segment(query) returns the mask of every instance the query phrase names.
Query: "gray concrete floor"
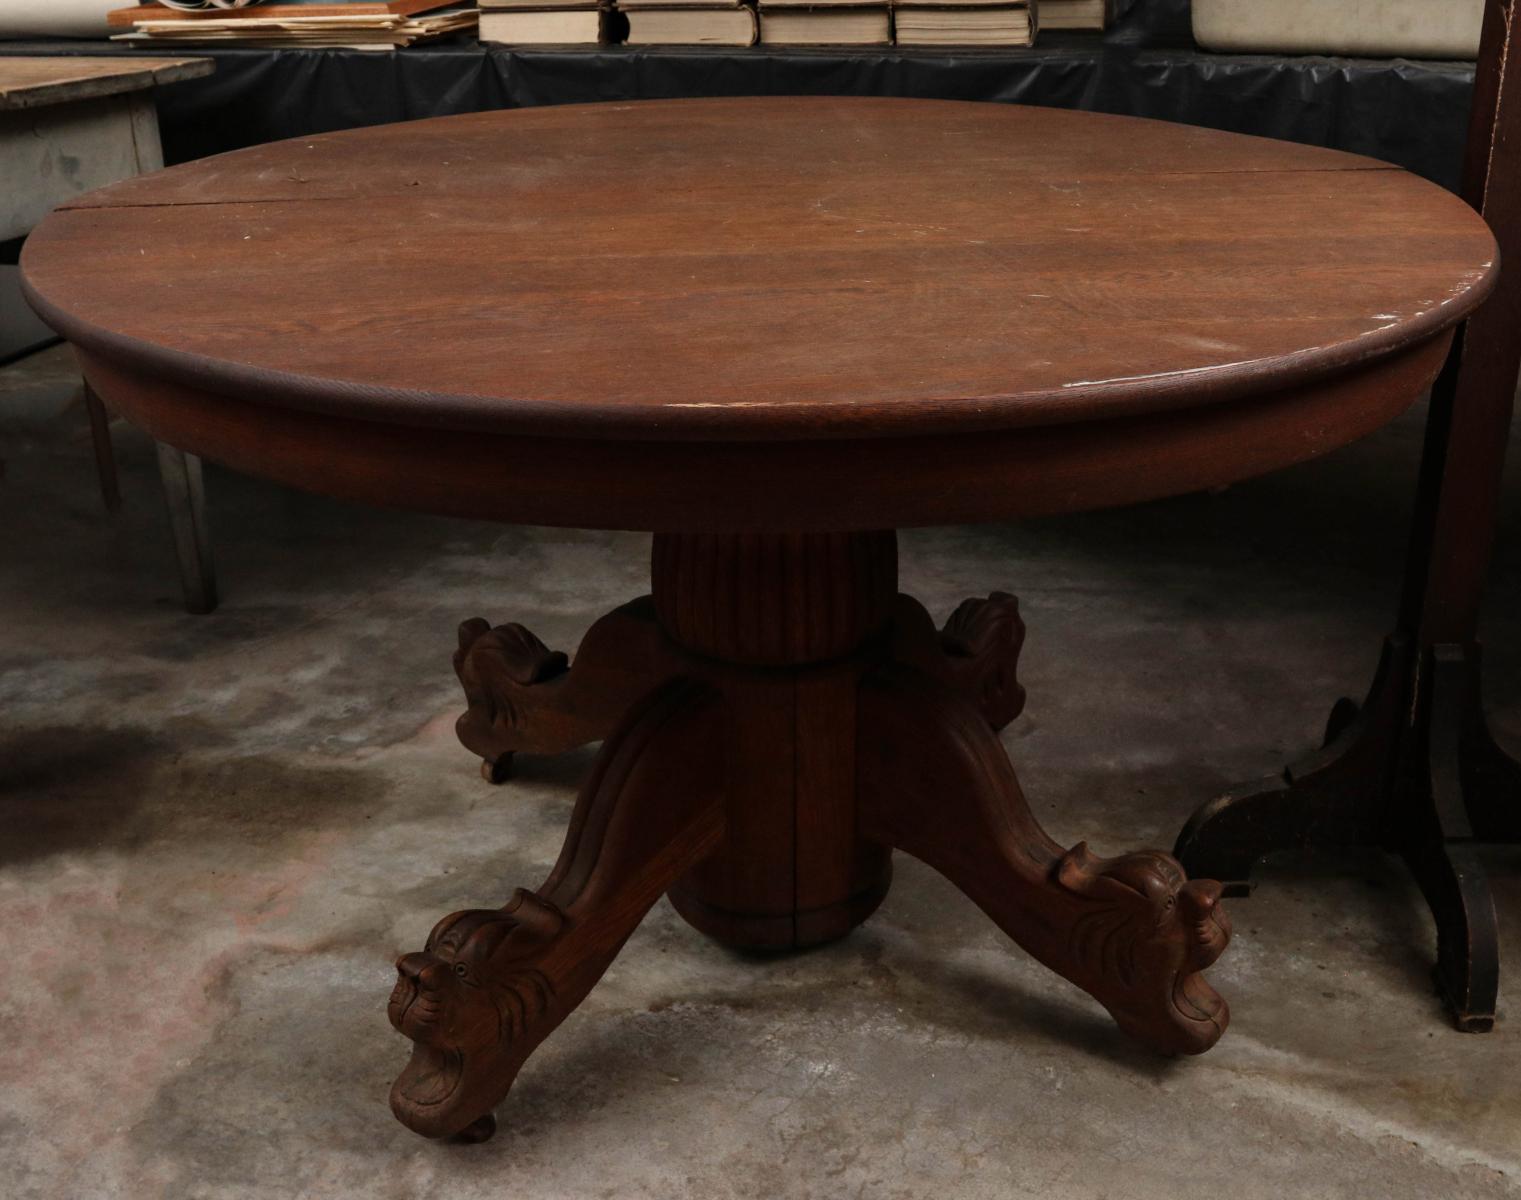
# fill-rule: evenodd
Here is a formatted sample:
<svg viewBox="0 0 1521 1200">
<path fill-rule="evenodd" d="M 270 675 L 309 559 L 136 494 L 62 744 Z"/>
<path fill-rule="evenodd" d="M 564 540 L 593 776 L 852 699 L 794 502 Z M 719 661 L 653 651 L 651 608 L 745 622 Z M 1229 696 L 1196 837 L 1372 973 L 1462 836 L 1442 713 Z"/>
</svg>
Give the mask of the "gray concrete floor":
<svg viewBox="0 0 1521 1200">
<path fill-rule="evenodd" d="M 360 509 L 214 470 L 208 480 L 224 605 L 210 618 L 181 613 L 149 441 L 118 421 L 126 510 L 102 513 L 66 350 L 0 372 L 0 454 L 6 461 L 0 541 L 0 1045 L 0 1197 L 61 1197 L 693 1197 L 1491 1197 L 1521 1193 L 1521 1034 L 1508 1017 L 1521 969 L 1521 892 L 1514 854 L 1491 856 L 1511 972 L 1492 1035 L 1451 1032 L 1425 981 L 1434 939 L 1418 897 L 1398 867 L 1377 855 L 1304 859 L 1268 866 L 1254 898 L 1232 904 L 1237 938 L 1211 976 L 1233 1005 L 1232 1029 L 1204 1058 L 1165 1062 L 1127 1043 L 1089 999 L 1033 964 L 933 873 L 904 858 L 884 908 L 849 940 L 801 956 L 756 962 L 707 943 L 661 902 L 583 1008 L 534 1056 L 501 1112 L 502 1133 L 479 1148 L 423 1143 L 391 1120 L 384 1097 L 406 1049 L 384 1017 L 393 961 L 449 909 L 501 902 L 511 885 L 537 883 L 553 859 L 588 753 L 522 762 L 518 781 L 491 790 L 450 730 L 460 702 L 449 666 L 455 623 L 469 615 L 521 620 L 568 650 L 594 616 L 645 589 L 645 537 L 509 528 Z M 1039 814 L 1059 840 L 1090 839 L 1102 853 L 1170 841 L 1193 806 L 1233 781 L 1263 776 L 1315 740 L 1331 698 L 1365 687 L 1391 614 L 1423 414 L 1325 460 L 1213 495 L 1027 524 L 905 533 L 902 582 L 941 616 L 962 597 L 1002 586 L 1019 592 L 1030 631 L 1023 667 L 1031 701 L 1004 738 Z M 1497 732 L 1521 744 L 1521 491 L 1513 477 L 1488 621 L 1489 693 Z"/>
</svg>

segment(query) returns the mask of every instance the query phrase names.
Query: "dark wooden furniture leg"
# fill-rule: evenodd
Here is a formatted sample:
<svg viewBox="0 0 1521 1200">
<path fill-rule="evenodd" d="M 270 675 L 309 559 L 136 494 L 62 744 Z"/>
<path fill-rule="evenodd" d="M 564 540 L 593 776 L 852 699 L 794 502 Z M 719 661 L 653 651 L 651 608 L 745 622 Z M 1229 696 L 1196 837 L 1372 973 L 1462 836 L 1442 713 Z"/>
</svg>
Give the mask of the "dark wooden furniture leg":
<svg viewBox="0 0 1521 1200">
<path fill-rule="evenodd" d="M 1449 361 L 1433 389 L 1398 630 L 1387 642 L 1369 696 L 1361 709 L 1344 699 L 1333 711 L 1324 750 L 1265 784 L 1237 789 L 1199 808 L 1180 835 L 1174 851 L 1189 870 L 1222 879 L 1229 893 L 1245 894 L 1252 863 L 1271 852 L 1310 846 L 1379 846 L 1401 854 L 1430 904 L 1439 934 L 1434 980 L 1459 1029 L 1478 1032 L 1493 1027 L 1499 975 L 1497 928 L 1493 899 L 1474 844 L 1521 841 L 1521 765 L 1495 745 L 1482 710 L 1478 610 L 1496 526 L 1501 477 L 1521 354 L 1521 273 L 1511 271 L 1455 338 Z M 1488 218 L 1506 262 L 1521 261 L 1521 83 L 1521 60 L 1509 42 L 1521 29 L 1515 4 L 1491 0 L 1486 8 L 1465 168 L 1464 197 Z"/>
<path fill-rule="evenodd" d="M 1229 1023 L 1228 1006 L 1201 975 L 1222 953 L 1231 935 L 1216 882 L 1186 879 L 1179 864 L 1161 851 L 1143 850 L 1103 860 L 1081 843 L 1067 851 L 1052 840 L 1034 820 L 1003 748 L 977 703 L 978 693 L 960 694 L 911 667 L 890 663 L 863 679 L 859 713 L 859 804 L 862 835 L 912 854 L 945 875 L 1030 954 L 1098 999 L 1127 1033 L 1164 1053 L 1199 1054 L 1214 1045 Z"/>
<path fill-rule="evenodd" d="M 1155 850 L 1099 860 L 1082 845 L 1064 852 L 1034 822 L 995 733 L 1024 703 L 1015 668 L 1024 633 L 1014 598 L 1002 592 L 963 604 L 940 631 L 916 602 L 897 595 L 894 533 L 655 536 L 652 593 L 597 622 L 572 665 L 520 626 L 465 622 L 455 663 L 470 705 L 458 724 L 462 741 L 490 764 L 521 750 L 553 752 L 610 734 L 581 795 L 558 866 L 537 892 L 518 891 L 504 908 L 455 913 L 437 924 L 424 951 L 401 958 L 390 1020 L 415 1043 L 412 1059 L 392 1090 L 392 1110 L 410 1128 L 429 1136 L 490 1137 L 492 1114 L 532 1049 L 583 999 L 661 891 L 692 926 L 733 947 L 781 951 L 841 938 L 876 909 L 891 882 L 891 849 L 900 847 L 939 868 L 1038 959 L 1094 995 L 1129 1034 L 1166 1053 L 1201 1053 L 1225 1030 L 1228 1009 L 1199 973 L 1221 953 L 1230 934 L 1212 881 L 1187 882 L 1177 862 Z"/>
</svg>

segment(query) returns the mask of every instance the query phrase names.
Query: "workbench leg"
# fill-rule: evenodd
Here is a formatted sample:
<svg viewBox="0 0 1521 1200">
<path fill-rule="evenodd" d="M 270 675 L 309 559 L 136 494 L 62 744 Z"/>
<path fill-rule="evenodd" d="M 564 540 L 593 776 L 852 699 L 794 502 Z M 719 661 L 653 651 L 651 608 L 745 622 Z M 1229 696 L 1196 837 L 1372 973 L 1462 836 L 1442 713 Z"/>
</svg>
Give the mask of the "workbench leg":
<svg viewBox="0 0 1521 1200">
<path fill-rule="evenodd" d="M 84 403 L 89 417 L 100 488 L 104 505 L 108 512 L 113 513 L 120 511 L 122 503 L 107 410 L 94 390 L 86 382 L 83 386 Z"/>
<path fill-rule="evenodd" d="M 209 613 L 216 608 L 218 600 L 206 513 L 201 461 L 198 457 L 158 442 L 157 449 L 159 466 L 181 580 L 186 611 L 199 614 Z"/>
</svg>

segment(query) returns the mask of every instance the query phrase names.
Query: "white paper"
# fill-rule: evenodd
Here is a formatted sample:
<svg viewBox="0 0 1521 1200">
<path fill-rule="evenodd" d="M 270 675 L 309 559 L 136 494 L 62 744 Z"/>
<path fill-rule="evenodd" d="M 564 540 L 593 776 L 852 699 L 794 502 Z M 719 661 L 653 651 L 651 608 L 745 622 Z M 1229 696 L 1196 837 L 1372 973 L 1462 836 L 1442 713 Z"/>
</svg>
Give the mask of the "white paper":
<svg viewBox="0 0 1521 1200">
<path fill-rule="evenodd" d="M 0 37 L 104 37 L 109 34 L 105 16 L 111 10 L 126 6 L 132 0 L 0 0 Z"/>
</svg>

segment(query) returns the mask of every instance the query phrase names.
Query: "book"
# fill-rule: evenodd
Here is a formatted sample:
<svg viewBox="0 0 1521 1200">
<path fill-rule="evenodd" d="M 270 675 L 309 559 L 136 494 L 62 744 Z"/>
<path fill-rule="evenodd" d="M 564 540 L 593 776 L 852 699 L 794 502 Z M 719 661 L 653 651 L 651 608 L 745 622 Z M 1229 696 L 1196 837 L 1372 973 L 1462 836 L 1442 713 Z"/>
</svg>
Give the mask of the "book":
<svg viewBox="0 0 1521 1200">
<path fill-rule="evenodd" d="M 234 9 L 188 11 L 153 3 L 115 9 L 108 13 L 106 19 L 108 26 L 126 28 L 140 21 L 182 20 L 196 22 L 212 18 L 217 20 L 260 19 L 294 16 L 305 17 L 328 16 L 392 16 L 407 17 L 450 6 L 450 0 L 353 0 L 353 2 L 311 3 L 269 3 Z"/>
<path fill-rule="evenodd" d="M 1196 0 L 1191 7 L 1192 30 L 1197 43 L 1207 50 L 1224 53 L 1395 57 L 1475 60 L 1488 7 L 1482 0 L 1360 0 L 1356 3 L 1315 2 L 1271 3 L 1249 0 Z"/>
<path fill-rule="evenodd" d="M 481 13 L 534 11 L 591 10 L 606 7 L 606 0 L 481 0 L 478 6 Z M 714 0 L 705 0 L 707 4 Z"/>
<path fill-rule="evenodd" d="M 685 9 L 689 8 L 733 10 L 748 7 L 748 0 L 615 0 L 616 10 L 624 12 L 653 9 L 658 10 Z"/>
<path fill-rule="evenodd" d="M 792 0 L 760 0 L 760 43 L 771 45 L 886 45 L 892 42 L 891 16 L 885 6 L 859 4 L 859 0 L 830 3 L 813 0 L 805 4 Z"/>
<path fill-rule="evenodd" d="M 1108 0 L 1039 0 L 1038 19 L 1040 29 L 1085 30 L 1104 31 L 1108 20 Z"/>
<path fill-rule="evenodd" d="M 1028 46 L 1033 44 L 1036 28 L 1034 12 L 1026 0 L 911 0 L 894 6 L 893 16 L 897 44 L 913 46 Z"/>
<path fill-rule="evenodd" d="M 576 8 L 544 8 L 541 0 L 540 8 L 533 10 L 481 10 L 479 18 L 479 37 L 481 41 L 524 45 L 596 44 L 604 40 L 607 13 L 603 10 Z"/>
<path fill-rule="evenodd" d="M 759 24 L 753 10 L 737 3 L 727 7 L 700 7 L 690 4 L 657 7 L 636 1 L 632 3 L 620 3 L 619 8 L 627 18 L 627 43 L 633 45 L 696 45 L 707 44 L 749 46 L 755 43 Z"/>
</svg>

